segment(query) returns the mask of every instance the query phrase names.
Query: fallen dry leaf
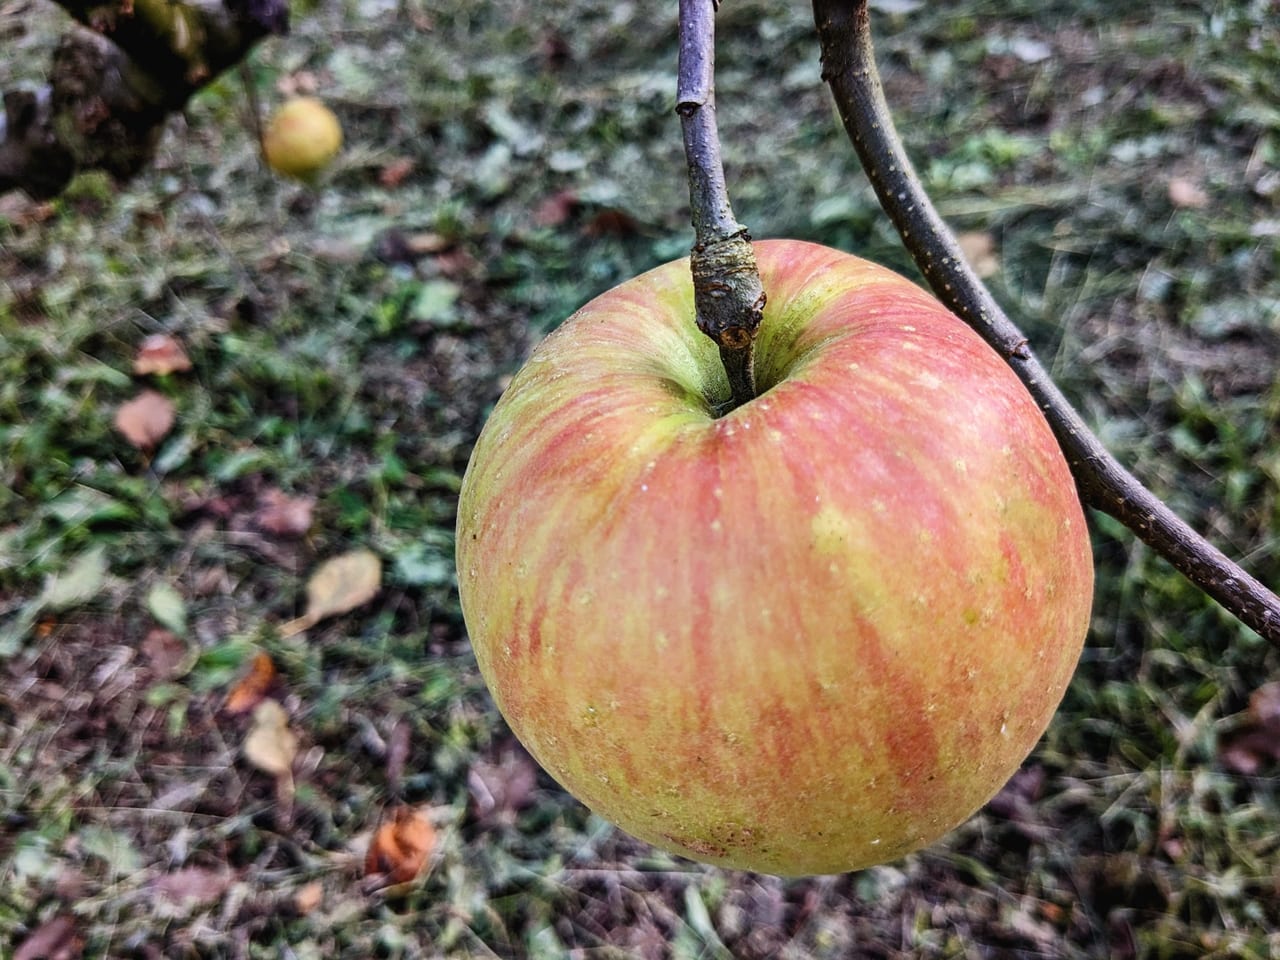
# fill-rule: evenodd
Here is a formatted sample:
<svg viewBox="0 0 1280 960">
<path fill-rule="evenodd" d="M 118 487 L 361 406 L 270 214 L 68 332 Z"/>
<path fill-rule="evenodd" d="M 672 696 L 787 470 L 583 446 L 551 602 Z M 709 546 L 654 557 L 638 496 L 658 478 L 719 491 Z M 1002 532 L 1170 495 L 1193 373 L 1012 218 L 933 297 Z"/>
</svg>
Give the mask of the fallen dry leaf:
<svg viewBox="0 0 1280 960">
<path fill-rule="evenodd" d="M 1245 775 L 1256 775 L 1266 762 L 1280 760 L 1280 682 L 1270 682 L 1258 688 L 1252 693 L 1243 725 L 1225 737 L 1219 746 L 1218 757 L 1223 766 L 1233 772 Z"/>
<path fill-rule="evenodd" d="M 65 914 L 59 914 L 39 926 L 17 949 L 13 956 L 13 960 L 77 960 L 82 954 L 84 945 L 73 918 Z"/>
<path fill-rule="evenodd" d="M 290 497 L 274 486 L 259 493 L 254 519 L 255 524 L 265 532 L 281 538 L 296 539 L 305 535 L 312 527 L 315 498 L 310 496 Z"/>
<path fill-rule="evenodd" d="M 236 875 L 230 870 L 216 870 L 200 867 L 188 867 L 169 872 L 156 879 L 152 885 L 154 891 L 170 901 L 180 904 L 186 901 L 205 903 L 217 901 L 224 895 L 234 881 Z"/>
<path fill-rule="evenodd" d="M 298 738 L 289 728 L 287 715 L 283 707 L 275 700 L 267 699 L 258 704 L 254 711 L 253 724 L 244 741 L 243 749 L 245 756 L 254 767 L 279 778 L 291 780 L 292 764 L 298 748 Z"/>
<path fill-rule="evenodd" d="M 176 417 L 174 404 L 168 397 L 156 391 L 145 390 L 116 410 L 115 427 L 133 447 L 142 450 L 150 450 L 172 430 Z"/>
<path fill-rule="evenodd" d="M 962 253 L 970 266 L 981 279 L 986 279 L 996 274 L 1000 268 L 995 239 L 989 232 L 967 232 L 958 234 L 956 238 Z"/>
<path fill-rule="evenodd" d="M 190 359 L 181 345 L 175 338 L 167 334 L 154 334 L 145 338 L 140 345 L 133 364 L 134 374 L 145 375 L 151 374 L 162 375 L 190 370 L 192 366 Z"/>
<path fill-rule="evenodd" d="M 526 751 L 515 740 L 507 740 L 496 749 L 492 758 L 475 761 L 468 770 L 467 782 L 476 818 L 482 822 L 513 822 L 518 811 L 529 805 L 537 785 L 537 767 Z"/>
<path fill-rule="evenodd" d="M 398 188 L 414 169 L 415 163 L 411 157 L 399 157 L 390 161 L 381 168 L 378 175 L 379 184 L 385 188 L 392 189 Z"/>
<path fill-rule="evenodd" d="M 1251 694 L 1249 712 L 1255 722 L 1280 734 L 1280 681 L 1267 683 L 1258 688 Z"/>
<path fill-rule="evenodd" d="M 604 208 L 589 219 L 582 229 L 582 234 L 588 238 L 611 237 L 629 237 L 640 233 L 640 222 L 626 211 L 615 208 Z"/>
<path fill-rule="evenodd" d="M 379 235 L 372 248 L 375 256 L 384 263 L 413 263 L 425 256 L 444 252 L 452 246 L 453 241 L 443 235 L 432 232 L 423 232 L 408 234 L 396 228 L 390 228 Z"/>
<path fill-rule="evenodd" d="M 565 223 L 580 204 L 578 195 L 574 190 L 566 189 L 557 192 L 544 199 L 534 210 L 533 219 L 538 226 L 549 227 L 555 227 Z"/>
<path fill-rule="evenodd" d="M 319 907 L 323 901 L 324 889 L 321 881 L 312 881 L 297 890 L 293 899 L 294 907 L 299 916 L 306 916 Z"/>
<path fill-rule="evenodd" d="M 370 843 L 365 860 L 365 873 L 367 877 L 382 876 L 388 884 L 410 882 L 416 878 L 424 867 L 435 845 L 435 832 L 425 811 L 402 805 L 395 808 L 387 819 L 379 826 Z"/>
<path fill-rule="evenodd" d="M 23 228 L 46 221 L 54 215 L 56 209 L 53 203 L 32 200 L 20 191 L 13 191 L 0 195 L 0 219 L 9 220 L 16 228 Z M 0 10 L 0 21 L 4 20 L 4 12 Z"/>
<path fill-rule="evenodd" d="M 381 560 L 373 551 L 362 549 L 343 554 L 324 563 L 313 573 L 307 584 L 307 607 L 303 615 L 281 626 L 280 632 L 283 637 L 292 636 L 326 618 L 348 612 L 374 598 L 381 588 Z"/>
<path fill-rule="evenodd" d="M 162 680 L 172 680 L 186 673 L 189 668 L 188 659 L 189 652 L 186 643 L 171 631 L 157 627 L 148 632 L 141 645 L 141 650 L 155 676 Z"/>
<path fill-rule="evenodd" d="M 292 74 L 283 76 L 277 80 L 276 87 L 281 94 L 286 97 L 298 94 L 314 94 L 318 88 L 319 84 L 316 76 L 313 72 L 306 70 L 300 70 Z"/>
<path fill-rule="evenodd" d="M 249 671 L 236 684 L 228 694 L 224 707 L 226 713 L 234 715 L 245 713 L 255 708 L 264 701 L 267 693 L 276 679 L 277 671 L 271 658 L 266 652 L 258 652 L 252 660 Z"/>
<path fill-rule="evenodd" d="M 1185 177 L 1175 177 L 1170 180 L 1167 187 L 1169 200 L 1176 207 L 1186 209 L 1201 209 L 1207 206 L 1210 201 L 1208 194 L 1200 184 L 1193 180 Z"/>
</svg>

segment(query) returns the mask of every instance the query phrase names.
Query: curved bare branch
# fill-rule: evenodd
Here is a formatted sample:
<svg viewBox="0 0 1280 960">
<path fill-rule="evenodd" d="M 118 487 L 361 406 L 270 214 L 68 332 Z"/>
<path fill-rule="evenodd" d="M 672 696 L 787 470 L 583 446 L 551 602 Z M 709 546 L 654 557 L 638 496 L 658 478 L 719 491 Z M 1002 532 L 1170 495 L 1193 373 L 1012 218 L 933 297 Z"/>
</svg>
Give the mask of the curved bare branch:
<svg viewBox="0 0 1280 960">
<path fill-rule="evenodd" d="M 923 188 L 895 128 L 883 92 L 872 43 L 867 0 L 814 0 L 813 5 L 821 45 L 824 80 L 828 81 L 846 129 L 880 201 L 936 295 L 1004 357 L 1040 405 L 1068 461 L 1085 503 L 1119 520 L 1218 603 L 1271 642 L 1280 645 L 1280 598 L 1197 533 L 1115 459 L 1058 389 L 1030 349 L 1026 338 L 1001 308 L 965 260 L 954 235 L 937 212 Z"/>
</svg>

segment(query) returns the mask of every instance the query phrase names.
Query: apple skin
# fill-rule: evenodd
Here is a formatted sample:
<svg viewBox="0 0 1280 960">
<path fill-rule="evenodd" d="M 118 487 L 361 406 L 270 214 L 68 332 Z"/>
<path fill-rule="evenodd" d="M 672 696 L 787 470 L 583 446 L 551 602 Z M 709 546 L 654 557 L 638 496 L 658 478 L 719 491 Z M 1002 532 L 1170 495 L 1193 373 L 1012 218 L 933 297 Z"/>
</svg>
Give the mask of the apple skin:
<svg viewBox="0 0 1280 960">
<path fill-rule="evenodd" d="M 340 123 L 332 111 L 315 97 L 294 97 L 281 106 L 273 115 L 263 134 L 263 154 L 269 166 L 279 173 L 306 182 L 312 181 L 335 157 L 343 143 Z"/>
<path fill-rule="evenodd" d="M 1090 544 L 1076 489 L 1058 445 L 1031 396 L 992 349 L 927 293 L 886 269 L 829 248 L 785 239 L 755 244 L 768 302 L 757 347 L 758 398 L 717 418 L 709 403 L 729 396 L 715 346 L 696 329 L 688 261 L 668 263 L 591 301 L 540 344 L 495 407 L 476 445 L 461 490 L 456 541 L 461 602 L 480 670 L 510 727 L 543 768 L 592 810 L 653 845 L 712 864 L 784 875 L 835 873 L 887 862 L 930 843 L 971 815 L 1006 782 L 1043 733 L 1073 673 L 1089 623 L 1093 580 Z"/>
</svg>

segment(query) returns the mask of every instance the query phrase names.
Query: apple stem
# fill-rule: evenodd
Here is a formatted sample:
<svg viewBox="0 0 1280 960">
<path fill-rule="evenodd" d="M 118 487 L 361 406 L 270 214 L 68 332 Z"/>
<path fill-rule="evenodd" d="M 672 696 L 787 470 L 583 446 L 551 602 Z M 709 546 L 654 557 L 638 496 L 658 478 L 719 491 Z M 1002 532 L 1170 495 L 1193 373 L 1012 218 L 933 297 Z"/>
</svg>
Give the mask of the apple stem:
<svg viewBox="0 0 1280 960">
<path fill-rule="evenodd" d="M 714 18 L 718 3 L 714 0 L 680 0 L 677 111 L 681 121 L 689 179 L 692 224 L 696 239 L 691 251 L 691 269 L 694 287 L 696 323 L 701 331 L 718 345 L 732 394 L 730 409 L 751 400 L 756 394 L 754 378 L 754 345 L 766 301 L 748 229 L 736 220 L 729 200 L 716 123 L 714 89 Z"/>
<path fill-rule="evenodd" d="M 1029 348 L 1027 339 L 1004 312 L 968 264 L 954 236 L 925 193 L 894 126 L 875 61 L 867 0 L 812 0 L 822 53 L 823 76 L 830 86 L 844 125 L 882 206 L 936 295 L 1006 359 L 1041 407 L 1064 452 L 1085 503 L 1117 519 L 1212 598 L 1271 643 L 1280 645 L 1280 598 L 1198 534 L 1116 460 L 1062 394 Z"/>
</svg>

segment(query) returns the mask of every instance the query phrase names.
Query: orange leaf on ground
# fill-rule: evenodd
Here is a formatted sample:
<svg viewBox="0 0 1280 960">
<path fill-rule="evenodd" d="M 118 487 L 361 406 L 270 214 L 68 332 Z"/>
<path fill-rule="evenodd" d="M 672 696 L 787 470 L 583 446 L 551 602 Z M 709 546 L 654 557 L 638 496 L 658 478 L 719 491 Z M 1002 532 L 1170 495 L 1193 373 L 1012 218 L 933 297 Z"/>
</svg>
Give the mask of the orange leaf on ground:
<svg viewBox="0 0 1280 960">
<path fill-rule="evenodd" d="M 259 652 L 252 661 L 249 672 L 239 680 L 229 693 L 223 709 L 229 714 L 241 714 L 253 709 L 265 699 L 266 695 L 276 678 L 277 672 L 269 655 L 264 652 Z"/>
<path fill-rule="evenodd" d="M 388 819 L 380 825 L 370 843 L 365 861 L 365 876 L 385 876 L 387 883 L 408 883 L 420 874 L 435 846 L 436 836 L 425 811 L 402 805 L 395 808 Z"/>
<path fill-rule="evenodd" d="M 180 343 L 173 337 L 167 334 L 154 334 L 145 338 L 140 345 L 133 364 L 134 373 L 138 375 L 154 374 L 159 375 L 186 371 L 192 369 L 192 363 Z"/>
<path fill-rule="evenodd" d="M 115 427 L 133 447 L 143 450 L 150 450 L 170 432 L 176 419 L 175 406 L 170 399 L 157 391 L 145 390 L 116 410 Z"/>
</svg>

